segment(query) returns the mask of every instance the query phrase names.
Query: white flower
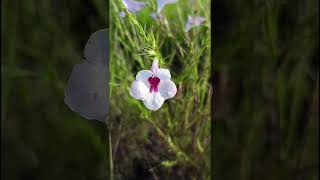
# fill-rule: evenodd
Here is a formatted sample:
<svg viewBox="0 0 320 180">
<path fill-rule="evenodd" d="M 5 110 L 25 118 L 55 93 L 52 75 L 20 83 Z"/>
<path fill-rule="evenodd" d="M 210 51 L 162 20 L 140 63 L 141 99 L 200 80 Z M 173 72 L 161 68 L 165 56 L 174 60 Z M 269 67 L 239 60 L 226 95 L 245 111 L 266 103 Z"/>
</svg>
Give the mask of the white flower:
<svg viewBox="0 0 320 180">
<path fill-rule="evenodd" d="M 165 100 L 174 97 L 177 91 L 176 85 L 171 80 L 171 75 L 169 69 L 163 69 L 158 67 L 158 61 L 154 60 L 152 65 L 151 70 L 143 70 L 138 72 L 136 76 L 136 80 L 132 83 L 130 91 L 131 96 L 138 100 L 142 100 L 145 106 L 149 109 L 155 111 L 159 109 L 162 105 Z"/>
<path fill-rule="evenodd" d="M 195 27 L 201 25 L 205 20 L 205 18 L 204 17 L 194 16 L 188 16 L 187 22 L 185 28 L 185 32 L 187 32 L 193 27 Z"/>
<path fill-rule="evenodd" d="M 70 109 L 78 113 L 83 117 L 87 119 L 94 119 L 98 120 L 103 121 L 106 116 L 108 112 L 108 44 L 108 29 L 104 29 L 96 32 L 92 34 L 85 47 L 84 53 L 85 59 L 81 63 L 74 66 L 67 85 L 65 89 L 65 98 L 64 100 Z"/>
<path fill-rule="evenodd" d="M 139 11 L 145 7 L 146 5 L 146 3 L 133 0 L 122 0 L 122 2 L 127 10 L 132 13 L 135 13 Z M 123 11 L 119 13 L 120 17 L 125 17 L 126 13 L 125 15 L 125 11 L 124 13 Z"/>
<path fill-rule="evenodd" d="M 165 5 L 175 3 L 179 0 L 157 0 L 157 12 L 160 13 L 161 11 L 165 6 Z"/>
</svg>

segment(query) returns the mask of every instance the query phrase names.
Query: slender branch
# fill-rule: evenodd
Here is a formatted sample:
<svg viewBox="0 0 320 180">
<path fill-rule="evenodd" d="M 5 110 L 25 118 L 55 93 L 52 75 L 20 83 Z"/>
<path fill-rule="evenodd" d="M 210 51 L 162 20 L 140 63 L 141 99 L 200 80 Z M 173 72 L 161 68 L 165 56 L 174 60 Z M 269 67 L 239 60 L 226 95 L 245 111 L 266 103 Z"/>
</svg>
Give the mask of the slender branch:
<svg viewBox="0 0 320 180">
<path fill-rule="evenodd" d="M 165 141 L 171 149 L 175 152 L 178 157 L 182 157 L 183 159 L 183 160 L 193 163 L 193 162 L 189 156 L 185 153 L 173 142 L 171 137 L 169 135 L 165 135 L 165 133 L 154 123 L 156 122 L 154 122 L 148 118 L 145 119 L 154 127 L 157 132 Z"/>
<path fill-rule="evenodd" d="M 105 125 L 106 123 L 108 133 L 107 138 L 107 154 L 106 152 L 107 156 L 107 168 L 108 176 L 109 180 L 113 180 L 113 165 L 112 150 L 111 133 L 108 123 L 108 115 L 105 120 Z"/>
</svg>

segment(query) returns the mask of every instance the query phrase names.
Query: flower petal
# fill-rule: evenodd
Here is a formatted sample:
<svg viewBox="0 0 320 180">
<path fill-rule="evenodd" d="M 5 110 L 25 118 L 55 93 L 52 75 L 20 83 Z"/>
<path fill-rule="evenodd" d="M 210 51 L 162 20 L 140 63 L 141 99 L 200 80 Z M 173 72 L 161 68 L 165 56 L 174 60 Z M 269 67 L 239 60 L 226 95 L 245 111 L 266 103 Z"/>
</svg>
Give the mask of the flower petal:
<svg viewBox="0 0 320 180">
<path fill-rule="evenodd" d="M 159 77 L 161 81 L 164 80 L 169 80 L 171 79 L 171 75 L 169 70 L 167 69 L 159 68 L 154 74 L 154 76 Z"/>
<path fill-rule="evenodd" d="M 157 12 L 160 13 L 162 9 L 163 9 L 165 5 L 175 3 L 179 0 L 157 0 Z"/>
<path fill-rule="evenodd" d="M 130 91 L 130 95 L 136 99 L 140 100 L 144 100 L 146 96 L 147 96 L 149 92 L 149 88 L 141 81 L 137 81 L 137 80 L 132 83 Z"/>
<path fill-rule="evenodd" d="M 189 32 L 189 31 L 191 28 L 192 27 L 190 23 L 187 22 L 184 30 L 185 32 Z"/>
<path fill-rule="evenodd" d="M 148 70 L 142 70 L 138 72 L 136 76 L 136 80 L 138 81 L 142 81 L 149 89 L 150 85 L 148 81 L 148 78 L 152 76 L 153 75 L 152 71 Z"/>
<path fill-rule="evenodd" d="M 177 91 L 177 88 L 173 81 L 169 80 L 164 80 L 166 81 L 161 81 L 159 84 L 158 88 L 159 92 L 161 95 L 165 100 L 171 98 L 175 96 Z"/>
<path fill-rule="evenodd" d="M 108 44 L 109 40 L 108 29 L 102 29 L 93 33 L 90 37 L 85 46 L 84 52 L 85 60 L 91 63 L 106 65 L 107 65 L 109 56 L 108 50 L 109 42 Z"/>
<path fill-rule="evenodd" d="M 158 110 L 162 105 L 165 99 L 159 94 L 161 93 L 148 93 L 147 97 L 143 101 L 143 102 L 146 107 L 147 108 L 154 111 Z"/>
<path fill-rule="evenodd" d="M 156 59 L 154 59 L 151 67 L 151 71 L 154 73 L 158 71 L 159 67 L 158 60 Z"/>
<path fill-rule="evenodd" d="M 157 12 L 151 12 L 150 14 L 150 18 L 151 17 L 155 20 L 159 20 L 164 19 L 164 16 L 161 14 Z"/>
<path fill-rule="evenodd" d="M 108 88 L 107 77 L 108 75 L 106 66 L 93 64 L 83 61 L 82 63 L 75 65 L 71 74 L 67 85 L 65 89 L 65 97 L 64 102 L 68 105 L 70 109 L 78 113 L 83 117 L 87 119 L 91 119 L 102 120 L 107 115 L 108 111 Z"/>
<path fill-rule="evenodd" d="M 201 25 L 205 20 L 205 18 L 204 17 L 196 16 L 188 16 L 188 17 L 185 28 L 185 32 L 187 32 L 193 27 L 195 27 Z"/>
<path fill-rule="evenodd" d="M 126 14 L 124 11 L 121 11 L 119 14 L 120 17 L 123 18 L 127 15 Z"/>
<path fill-rule="evenodd" d="M 122 0 L 123 3 L 127 10 L 131 12 L 131 13 L 135 13 L 139 11 L 145 7 L 146 5 L 146 3 L 133 0 Z"/>
<path fill-rule="evenodd" d="M 157 19 L 157 14 L 155 12 L 152 12 L 149 14 L 150 16 L 151 17 L 154 19 Z"/>
<path fill-rule="evenodd" d="M 148 70 L 142 70 L 138 72 L 136 76 L 136 80 L 142 80 L 147 79 L 153 75 L 152 71 Z"/>
</svg>

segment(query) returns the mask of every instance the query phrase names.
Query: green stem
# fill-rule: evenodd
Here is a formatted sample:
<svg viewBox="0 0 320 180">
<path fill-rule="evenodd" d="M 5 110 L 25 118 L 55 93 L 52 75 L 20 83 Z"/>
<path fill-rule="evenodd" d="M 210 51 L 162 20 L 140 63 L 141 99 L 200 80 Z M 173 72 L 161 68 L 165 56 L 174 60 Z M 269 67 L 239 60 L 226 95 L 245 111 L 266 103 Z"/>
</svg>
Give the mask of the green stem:
<svg viewBox="0 0 320 180">
<path fill-rule="evenodd" d="M 107 148 L 107 175 L 109 180 L 113 180 L 113 164 L 112 151 L 111 134 L 110 129 L 108 125 L 107 120 L 105 120 L 107 128 L 108 134 L 107 138 L 107 142 L 106 143 L 108 147 Z"/>
<path fill-rule="evenodd" d="M 120 10 L 124 11 L 125 12 L 128 19 L 132 24 L 143 40 L 144 44 L 143 53 L 145 54 L 152 59 L 156 58 L 159 62 L 160 64 L 164 63 L 162 61 L 162 57 L 159 51 L 158 50 L 155 38 L 153 33 L 152 32 L 148 33 L 146 33 L 141 25 L 135 17 L 126 9 L 122 3 L 118 0 L 118 2 Z"/>
</svg>

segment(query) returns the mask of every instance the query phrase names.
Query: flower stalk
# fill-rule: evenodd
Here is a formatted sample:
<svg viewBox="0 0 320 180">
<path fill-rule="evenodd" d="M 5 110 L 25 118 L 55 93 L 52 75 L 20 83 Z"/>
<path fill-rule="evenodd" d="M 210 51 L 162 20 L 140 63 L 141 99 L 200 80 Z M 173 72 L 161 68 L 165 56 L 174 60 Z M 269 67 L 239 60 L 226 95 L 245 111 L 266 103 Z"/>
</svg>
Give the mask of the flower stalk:
<svg viewBox="0 0 320 180">
<path fill-rule="evenodd" d="M 157 59 L 159 62 L 159 64 L 162 64 L 162 57 L 159 51 L 158 50 L 155 38 L 153 33 L 151 32 L 147 34 L 142 27 L 135 17 L 128 11 L 120 0 L 117 0 L 120 7 L 120 10 L 126 13 L 126 16 L 130 22 L 131 22 L 137 31 L 140 36 L 142 37 L 144 44 L 143 50 L 143 54 L 146 54 L 149 58 L 153 59 Z M 192 159 L 175 144 L 170 136 L 170 135 L 165 134 L 157 124 L 148 117 L 144 117 L 154 128 L 160 137 L 165 141 L 168 146 L 176 155 L 181 161 L 186 161 L 191 163 L 189 164 L 193 164 L 193 163 Z"/>
<path fill-rule="evenodd" d="M 159 63 L 162 64 L 162 57 L 158 50 L 156 43 L 156 41 L 153 33 L 152 32 L 148 33 L 145 32 L 143 28 L 134 16 L 128 11 L 120 0 L 117 0 L 121 11 L 125 12 L 126 16 L 128 19 L 133 25 L 139 34 L 142 38 L 144 43 L 143 52 L 143 54 L 145 54 L 151 59 L 158 59 Z"/>
<path fill-rule="evenodd" d="M 112 146 L 111 133 L 107 120 L 108 116 L 105 120 L 105 121 L 107 128 L 108 133 L 107 138 L 107 151 L 106 156 L 107 154 L 107 161 L 106 159 L 107 165 L 107 173 L 108 179 L 113 180 L 113 163 L 112 150 Z"/>
</svg>

